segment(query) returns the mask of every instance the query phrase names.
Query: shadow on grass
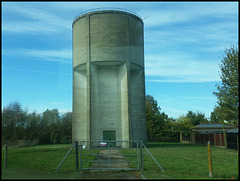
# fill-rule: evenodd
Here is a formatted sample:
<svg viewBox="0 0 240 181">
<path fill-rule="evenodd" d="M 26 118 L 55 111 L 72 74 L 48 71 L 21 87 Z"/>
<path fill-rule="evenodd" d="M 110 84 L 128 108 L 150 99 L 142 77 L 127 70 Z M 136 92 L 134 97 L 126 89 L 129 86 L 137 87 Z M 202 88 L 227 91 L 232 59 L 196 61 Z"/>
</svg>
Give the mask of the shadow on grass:
<svg viewBox="0 0 240 181">
<path fill-rule="evenodd" d="M 75 179 L 79 174 L 76 172 L 50 172 L 34 170 L 22 169 L 14 169 L 10 168 L 8 169 L 3 169 L 2 172 L 2 176 L 1 174 L 2 179 Z"/>
<path fill-rule="evenodd" d="M 2 170 L 2 179 L 47 179 L 45 180 L 54 179 L 58 179 L 56 180 L 65 179 L 93 179 L 101 179 L 99 180 L 106 179 L 141 179 L 141 174 L 137 171 L 108 171 L 110 170 L 104 171 L 96 171 L 92 172 L 90 171 L 78 172 L 74 171 L 70 172 L 47 172 L 35 170 L 19 169 L 6 169 Z"/>
</svg>

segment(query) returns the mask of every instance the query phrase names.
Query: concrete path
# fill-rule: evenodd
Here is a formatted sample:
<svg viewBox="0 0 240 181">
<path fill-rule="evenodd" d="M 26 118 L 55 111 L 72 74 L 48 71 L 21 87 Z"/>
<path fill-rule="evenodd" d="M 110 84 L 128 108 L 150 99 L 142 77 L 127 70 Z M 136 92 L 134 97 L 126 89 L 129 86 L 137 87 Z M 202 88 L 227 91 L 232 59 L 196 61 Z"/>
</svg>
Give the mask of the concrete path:
<svg viewBox="0 0 240 181">
<path fill-rule="evenodd" d="M 111 161 L 126 161 L 121 151 L 116 149 L 114 150 L 109 150 L 105 149 L 107 150 L 100 150 L 98 154 L 96 159 L 91 168 L 95 168 L 93 170 L 85 171 L 86 172 L 81 172 L 78 178 L 76 179 L 101 179 L 99 180 L 108 179 L 142 179 L 142 177 L 139 173 L 138 171 L 124 171 L 120 169 L 125 169 L 129 168 L 129 167 L 128 163 L 124 162 L 109 163 L 111 164 L 109 166 L 107 162 L 103 163 L 102 161 L 108 161 L 109 158 L 110 160 Z M 119 170 L 115 170 L 107 169 L 102 170 L 101 168 L 119 168 Z M 106 154 L 109 154 L 110 152 L 110 157 Z"/>
<path fill-rule="evenodd" d="M 136 171 L 132 172 L 128 171 L 112 171 L 106 170 L 108 171 L 89 171 L 80 173 L 80 174 L 77 179 L 96 179 L 98 180 L 115 179 L 113 180 L 118 179 L 120 180 L 125 179 L 142 179 L 141 175 Z"/>
<path fill-rule="evenodd" d="M 95 161 L 91 167 L 95 169 L 100 168 L 99 170 L 101 170 L 101 168 L 119 168 L 121 171 L 121 167 L 123 169 L 128 169 L 129 167 L 128 163 L 123 161 L 126 161 L 121 151 L 116 149 L 117 150 L 109 150 L 105 149 L 107 150 L 100 150 Z M 107 162 L 108 160 L 116 162 L 117 163 L 109 163 Z M 110 155 L 110 156 L 108 155 L 109 153 Z"/>
</svg>

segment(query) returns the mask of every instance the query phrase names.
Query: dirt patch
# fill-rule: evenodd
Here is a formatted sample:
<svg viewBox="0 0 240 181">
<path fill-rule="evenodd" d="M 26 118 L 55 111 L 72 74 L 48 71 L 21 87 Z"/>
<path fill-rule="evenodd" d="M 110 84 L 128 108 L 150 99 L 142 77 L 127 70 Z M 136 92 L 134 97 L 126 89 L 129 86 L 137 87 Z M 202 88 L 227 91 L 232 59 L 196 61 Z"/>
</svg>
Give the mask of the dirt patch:
<svg viewBox="0 0 240 181">
<path fill-rule="evenodd" d="M 81 172 L 79 176 L 75 179 L 95 179 L 99 180 L 108 179 L 142 179 L 141 175 L 136 171 L 135 172 L 125 171 L 88 171 L 84 172 Z"/>
</svg>

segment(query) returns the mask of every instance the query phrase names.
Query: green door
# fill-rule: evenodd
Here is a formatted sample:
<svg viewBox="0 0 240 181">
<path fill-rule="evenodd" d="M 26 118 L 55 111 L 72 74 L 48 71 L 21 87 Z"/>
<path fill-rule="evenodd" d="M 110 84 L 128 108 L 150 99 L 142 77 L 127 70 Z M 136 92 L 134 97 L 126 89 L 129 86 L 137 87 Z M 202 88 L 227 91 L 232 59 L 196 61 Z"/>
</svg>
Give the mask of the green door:
<svg viewBox="0 0 240 181">
<path fill-rule="evenodd" d="M 107 131 L 103 131 L 103 140 L 116 140 L 116 131 L 114 130 L 105 130 Z M 111 142 L 110 146 L 114 146 L 115 147 L 116 146 L 116 142 Z"/>
</svg>

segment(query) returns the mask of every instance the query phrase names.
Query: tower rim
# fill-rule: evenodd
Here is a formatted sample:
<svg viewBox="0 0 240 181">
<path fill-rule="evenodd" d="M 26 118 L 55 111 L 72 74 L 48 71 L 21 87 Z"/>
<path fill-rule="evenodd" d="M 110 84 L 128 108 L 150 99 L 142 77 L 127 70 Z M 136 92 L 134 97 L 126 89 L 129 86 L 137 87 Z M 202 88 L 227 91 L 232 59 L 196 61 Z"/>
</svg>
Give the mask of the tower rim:
<svg viewBox="0 0 240 181">
<path fill-rule="evenodd" d="M 143 21 L 140 15 L 133 11 L 127 9 L 119 8 L 106 7 L 104 8 L 96 8 L 87 10 L 80 13 L 74 18 L 72 25 L 73 26 L 75 22 L 84 17 L 88 15 L 98 14 L 102 14 L 106 13 L 105 14 L 109 13 L 110 14 L 114 13 L 119 14 L 126 14 L 130 16 L 133 16 L 141 21 Z"/>
</svg>

